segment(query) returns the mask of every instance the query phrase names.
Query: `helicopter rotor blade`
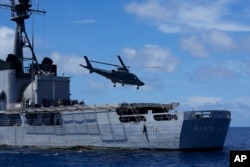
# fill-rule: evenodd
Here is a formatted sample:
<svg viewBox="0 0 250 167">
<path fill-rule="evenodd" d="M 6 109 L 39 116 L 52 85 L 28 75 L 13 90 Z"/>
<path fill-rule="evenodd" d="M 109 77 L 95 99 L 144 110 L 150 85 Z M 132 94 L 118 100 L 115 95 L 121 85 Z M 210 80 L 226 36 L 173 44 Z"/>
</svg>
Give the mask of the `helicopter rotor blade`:
<svg viewBox="0 0 250 167">
<path fill-rule="evenodd" d="M 127 68 L 127 65 L 126 67 L 120 56 L 119 55 L 117 56 L 121 64 L 124 68 Z"/>
<path fill-rule="evenodd" d="M 120 66 L 124 68 L 122 69 L 126 69 L 124 70 L 129 71 L 128 68 L 132 68 L 130 66 L 126 66 L 123 61 L 119 55 L 117 55 L 118 58 L 122 66 Z"/>
<path fill-rule="evenodd" d="M 153 66 L 151 67 L 142 67 L 145 68 L 162 68 L 159 66 Z"/>
<path fill-rule="evenodd" d="M 106 63 L 92 60 L 90 61 L 96 63 L 107 65 L 108 65 L 116 67 L 120 67 L 118 68 L 122 67 L 122 66 L 114 64 Z"/>
</svg>

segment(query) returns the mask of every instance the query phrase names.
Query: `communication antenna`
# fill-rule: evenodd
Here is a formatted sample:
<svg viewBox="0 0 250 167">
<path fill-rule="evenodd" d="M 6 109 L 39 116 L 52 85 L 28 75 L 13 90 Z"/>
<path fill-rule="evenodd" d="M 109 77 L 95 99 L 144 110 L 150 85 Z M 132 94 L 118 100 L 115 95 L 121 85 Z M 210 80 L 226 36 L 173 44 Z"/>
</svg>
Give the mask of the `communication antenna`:
<svg viewBox="0 0 250 167">
<path fill-rule="evenodd" d="M 32 21 L 32 46 L 34 50 L 34 38 L 35 24 L 34 16 L 33 14 Z M 37 0 L 36 7 L 37 5 L 37 10 L 39 10 L 39 0 Z"/>
<path fill-rule="evenodd" d="M 13 50 L 14 55 L 16 55 L 19 61 L 23 63 L 24 59 L 23 53 L 23 49 L 24 47 L 28 47 L 31 50 L 32 56 L 31 60 L 35 61 L 35 62 L 38 66 L 38 62 L 36 57 L 35 54 L 33 46 L 33 38 L 32 40 L 32 44 L 31 44 L 25 29 L 25 20 L 29 18 L 33 13 L 38 14 L 42 14 L 42 15 L 46 14 L 46 11 L 37 9 L 31 9 L 32 5 L 30 1 L 31 0 L 10 0 L 10 5 L 8 4 L 0 4 L 0 8 L 5 8 L 10 10 L 11 12 L 11 20 L 15 22 L 16 22 L 15 38 L 14 45 L 14 52 Z M 29 58 L 24 58 L 27 59 L 31 59 Z"/>
</svg>

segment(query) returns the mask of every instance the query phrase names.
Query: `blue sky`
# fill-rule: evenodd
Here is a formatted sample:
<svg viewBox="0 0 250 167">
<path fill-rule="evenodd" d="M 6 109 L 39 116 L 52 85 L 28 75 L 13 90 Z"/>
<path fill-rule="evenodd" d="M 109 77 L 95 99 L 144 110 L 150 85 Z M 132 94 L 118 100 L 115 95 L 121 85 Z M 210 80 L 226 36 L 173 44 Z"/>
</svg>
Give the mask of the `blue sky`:
<svg viewBox="0 0 250 167">
<path fill-rule="evenodd" d="M 71 76 L 71 98 L 81 100 L 88 104 L 109 104 L 125 102 L 151 102 L 168 103 L 177 101 L 181 103 L 180 111 L 197 109 L 223 109 L 230 110 L 232 114 L 231 126 L 250 126 L 250 45 L 250 1 L 224 0 L 211 1 L 207 0 L 186 0 L 180 1 L 168 0 L 125 0 L 121 1 L 113 0 L 106 1 L 92 0 L 54 1 L 41 0 L 38 7 L 47 11 L 46 16 L 33 15 L 35 24 L 35 48 L 38 60 L 42 61 L 44 56 L 52 58 L 54 63 L 58 65 L 58 75 Z M 82 68 L 78 65 L 84 63 L 83 55 L 87 55 L 89 59 L 111 63 L 118 64 L 117 55 L 120 55 L 126 64 L 133 67 L 129 70 L 136 74 L 146 85 L 137 90 L 135 86 L 120 86 L 119 83 L 115 89 L 110 81 L 96 74 L 89 74 L 87 70 Z M 13 51 L 13 40 L 15 25 L 10 19 L 10 11 L 0 8 L 0 58 L 5 60 L 6 54 Z M 29 33 L 32 26 L 32 18 L 27 23 L 26 28 Z M 95 64 L 96 68 L 113 69 L 113 67 Z M 144 66 L 160 66 L 160 69 L 148 69 Z M 9 0 L 0 0 L 0 3 L 9 3 Z M 37 1 L 33 1 L 33 7 L 37 8 Z M 27 55 L 31 54 L 26 50 Z"/>
</svg>

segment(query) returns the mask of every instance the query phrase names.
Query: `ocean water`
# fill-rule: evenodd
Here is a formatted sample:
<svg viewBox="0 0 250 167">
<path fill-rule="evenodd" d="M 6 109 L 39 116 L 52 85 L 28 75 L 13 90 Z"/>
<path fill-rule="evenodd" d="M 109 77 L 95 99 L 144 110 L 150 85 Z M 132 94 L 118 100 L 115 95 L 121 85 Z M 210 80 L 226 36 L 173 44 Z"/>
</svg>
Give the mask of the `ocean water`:
<svg viewBox="0 0 250 167">
<path fill-rule="evenodd" d="M 80 150 L 40 149 L 13 149 L 0 148 L 0 166 L 15 167 L 23 166 L 28 167 L 60 167 L 64 166 L 71 167 L 69 166 L 75 167 L 79 166 L 83 167 L 87 166 L 116 167 L 125 167 L 132 166 L 145 167 L 150 166 L 155 167 L 159 166 L 163 167 L 167 166 L 169 167 L 182 166 L 187 167 L 192 166 L 196 167 L 205 166 L 219 166 L 217 167 L 229 166 L 229 154 L 230 150 L 250 150 L 250 127 L 242 128 L 236 127 L 238 128 L 230 128 L 228 134 L 223 150 L 211 151 L 170 151 L 148 150 Z"/>
</svg>

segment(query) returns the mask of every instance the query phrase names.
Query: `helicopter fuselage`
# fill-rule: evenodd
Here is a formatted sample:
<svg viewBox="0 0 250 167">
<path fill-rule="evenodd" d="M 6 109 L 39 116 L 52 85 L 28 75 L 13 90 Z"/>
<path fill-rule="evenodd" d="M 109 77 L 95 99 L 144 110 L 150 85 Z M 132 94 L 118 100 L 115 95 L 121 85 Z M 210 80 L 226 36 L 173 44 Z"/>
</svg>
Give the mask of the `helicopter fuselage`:
<svg viewBox="0 0 250 167">
<path fill-rule="evenodd" d="M 106 70 L 95 68 L 93 68 L 92 71 L 107 78 L 108 79 L 110 79 L 112 83 L 119 83 L 123 85 L 127 84 L 129 85 L 133 85 L 142 86 L 145 84 L 141 81 L 140 81 L 136 75 L 132 73 L 124 71 L 118 70 Z"/>
</svg>

